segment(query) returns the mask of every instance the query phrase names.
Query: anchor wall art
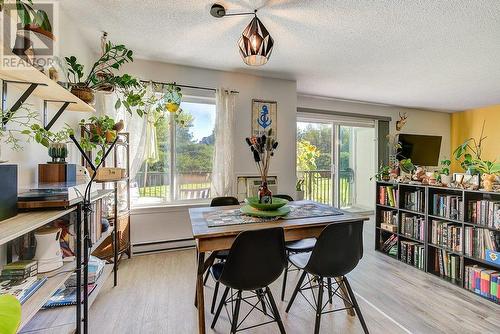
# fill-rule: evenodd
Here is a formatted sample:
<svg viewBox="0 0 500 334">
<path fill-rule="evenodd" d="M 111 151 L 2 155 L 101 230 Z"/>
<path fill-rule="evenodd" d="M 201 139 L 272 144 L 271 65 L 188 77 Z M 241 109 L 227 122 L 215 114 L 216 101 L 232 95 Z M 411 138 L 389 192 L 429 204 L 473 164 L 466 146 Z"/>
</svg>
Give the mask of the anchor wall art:
<svg viewBox="0 0 500 334">
<path fill-rule="evenodd" d="M 258 137 L 264 134 L 268 134 L 272 128 L 272 136 L 277 138 L 277 102 L 271 101 L 266 101 L 254 99 L 252 101 L 252 136 Z"/>
</svg>

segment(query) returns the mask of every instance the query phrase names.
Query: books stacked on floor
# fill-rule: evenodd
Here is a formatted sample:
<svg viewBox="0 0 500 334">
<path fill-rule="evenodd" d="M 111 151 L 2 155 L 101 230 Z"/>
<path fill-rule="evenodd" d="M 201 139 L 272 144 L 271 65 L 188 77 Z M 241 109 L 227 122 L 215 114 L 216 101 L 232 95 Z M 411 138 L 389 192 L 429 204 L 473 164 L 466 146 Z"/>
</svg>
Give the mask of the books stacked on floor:
<svg viewBox="0 0 500 334">
<path fill-rule="evenodd" d="M 431 235 L 430 242 L 434 245 L 440 246 L 456 252 L 462 252 L 462 236 L 463 230 L 462 226 L 455 223 L 450 223 L 445 221 L 433 220 L 431 222 Z"/>
<path fill-rule="evenodd" d="M 379 189 L 379 204 L 385 205 L 388 206 L 396 207 L 398 202 L 398 190 L 396 187 L 392 186 L 380 186 Z"/>
<path fill-rule="evenodd" d="M 21 304 L 25 303 L 47 280 L 47 277 L 39 277 L 33 276 L 24 279 L 10 280 L 0 281 L 0 295 L 7 294 L 12 295 L 18 299 Z"/>
<path fill-rule="evenodd" d="M 53 295 L 45 304 L 42 308 L 50 308 L 73 305 L 76 305 L 76 273 L 73 273 L 63 286 L 56 291 Z M 103 271 L 106 262 L 100 259 L 90 255 L 88 266 L 88 270 L 89 274 L 88 279 L 88 295 L 90 295 L 97 285 L 97 282 Z M 83 277 L 82 282 L 83 284 Z"/>
<path fill-rule="evenodd" d="M 476 265 L 469 265 L 465 267 L 465 278 L 464 287 L 469 290 L 477 294 L 494 301 L 500 304 L 500 274 L 498 271 L 484 268 Z"/>
<path fill-rule="evenodd" d="M 449 278 L 453 280 L 461 280 L 460 263 L 460 257 L 455 254 L 451 254 L 444 250 L 440 249 L 436 249 L 435 253 L 434 264 L 434 271 L 441 276 Z"/>
<path fill-rule="evenodd" d="M 394 234 L 382 243 L 381 247 L 381 251 L 382 251 L 392 256 L 397 256 L 397 248 L 398 236 Z"/>
<path fill-rule="evenodd" d="M 401 229 L 400 233 L 406 236 L 423 241 L 424 241 L 425 217 L 420 217 L 414 216 L 410 214 L 402 213 L 401 216 Z"/>
<path fill-rule="evenodd" d="M 19 260 L 21 261 L 12 262 L 5 265 L 4 266 L 1 272 L 0 281 L 9 280 L 22 280 L 26 278 L 36 276 L 38 272 L 38 268 L 37 261 L 33 260 Z"/>
<path fill-rule="evenodd" d="M 425 202 L 424 197 L 425 191 L 421 189 L 411 192 L 406 192 L 404 195 L 404 209 L 420 212 L 424 212 L 424 204 Z"/>
<path fill-rule="evenodd" d="M 497 229 L 500 229 L 500 201 L 479 200 L 477 201 L 468 201 L 468 222 L 479 225 Z"/>
<path fill-rule="evenodd" d="M 398 216 L 397 211 L 387 210 L 383 210 L 380 212 L 381 222 L 380 227 L 385 230 L 394 233 L 397 231 Z"/>
<path fill-rule="evenodd" d="M 401 241 L 401 254 L 400 259 L 404 262 L 420 269 L 424 270 L 424 245 L 416 242 L 410 241 Z"/>
<path fill-rule="evenodd" d="M 433 215 L 456 220 L 461 220 L 463 216 L 463 200 L 461 196 L 454 195 L 434 194 L 433 197 Z"/>
<path fill-rule="evenodd" d="M 470 227 L 466 226 L 465 229 L 465 254 L 472 257 L 481 259 L 488 260 L 487 253 L 488 251 L 493 252 L 500 252 L 500 232 L 488 230 L 488 229 Z"/>
</svg>

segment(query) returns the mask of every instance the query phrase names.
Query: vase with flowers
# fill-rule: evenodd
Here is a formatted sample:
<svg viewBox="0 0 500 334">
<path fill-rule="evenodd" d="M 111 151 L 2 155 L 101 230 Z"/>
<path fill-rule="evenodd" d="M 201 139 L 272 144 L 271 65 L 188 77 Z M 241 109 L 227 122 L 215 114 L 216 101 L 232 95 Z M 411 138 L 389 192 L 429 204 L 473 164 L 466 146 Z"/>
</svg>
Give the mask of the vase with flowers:
<svg viewBox="0 0 500 334">
<path fill-rule="evenodd" d="M 260 136 L 247 137 L 246 142 L 250 148 L 253 158 L 261 177 L 261 185 L 258 194 L 260 204 L 272 204 L 272 193 L 268 187 L 267 180 L 271 157 L 274 157 L 274 151 L 278 148 L 278 143 L 272 135 L 272 130 L 269 130 L 267 133 Z"/>
</svg>

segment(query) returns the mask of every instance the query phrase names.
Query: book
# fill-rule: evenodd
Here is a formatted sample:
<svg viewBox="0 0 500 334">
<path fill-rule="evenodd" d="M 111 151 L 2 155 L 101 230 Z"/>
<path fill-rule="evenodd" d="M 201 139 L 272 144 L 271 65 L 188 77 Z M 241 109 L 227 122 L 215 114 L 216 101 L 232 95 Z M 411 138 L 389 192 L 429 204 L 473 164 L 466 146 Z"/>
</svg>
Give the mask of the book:
<svg viewBox="0 0 500 334">
<path fill-rule="evenodd" d="M 500 300 L 500 295 L 499 297 L 500 289 L 499 285 L 500 283 L 500 272 L 497 270 L 487 269 L 483 267 L 476 265 L 468 265 L 464 267 L 466 279 L 463 287 L 477 294 L 494 301 L 497 302 Z"/>
<path fill-rule="evenodd" d="M 22 304 L 27 300 L 46 282 L 47 278 L 45 277 L 30 277 L 25 279 L 19 280 L 8 280 L 0 282 L 0 295 L 4 294 L 8 294 L 12 295 L 18 299 L 21 304 Z"/>
<path fill-rule="evenodd" d="M 436 220 L 431 220 L 431 230 L 430 243 L 434 245 L 443 247 L 456 252 L 462 252 L 462 238 L 463 230 L 462 226 L 457 224 L 444 221 Z"/>
<path fill-rule="evenodd" d="M 400 233 L 411 238 L 421 240 L 419 241 L 424 241 L 425 218 L 412 215 L 405 213 L 401 213 L 401 224 Z"/>
<path fill-rule="evenodd" d="M 462 220 L 463 216 L 463 200 L 461 196 L 455 195 L 434 194 L 432 199 L 433 205 L 433 209 L 432 213 L 433 215 L 456 220 Z"/>
<path fill-rule="evenodd" d="M 471 223 L 496 229 L 500 229 L 500 201 L 482 200 L 478 200 L 476 201 L 469 201 L 467 204 L 468 211 L 467 217 L 467 221 Z"/>
<path fill-rule="evenodd" d="M 398 190 L 396 187 L 392 186 L 379 186 L 379 204 L 388 206 L 397 207 L 398 199 Z"/>
<path fill-rule="evenodd" d="M 42 308 L 47 309 L 65 306 L 76 305 L 76 293 L 77 295 L 76 287 L 70 286 L 71 287 L 65 286 L 59 288 L 43 306 Z M 96 286 L 95 284 L 88 284 L 88 296 L 92 293 Z"/>
</svg>

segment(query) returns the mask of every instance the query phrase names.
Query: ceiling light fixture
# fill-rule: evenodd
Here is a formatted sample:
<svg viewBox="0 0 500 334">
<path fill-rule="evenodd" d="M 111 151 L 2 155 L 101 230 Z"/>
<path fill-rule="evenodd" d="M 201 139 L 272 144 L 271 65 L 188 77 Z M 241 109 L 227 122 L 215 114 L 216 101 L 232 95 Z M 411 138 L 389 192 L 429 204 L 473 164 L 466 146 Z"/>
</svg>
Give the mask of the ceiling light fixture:
<svg viewBox="0 0 500 334">
<path fill-rule="evenodd" d="M 210 10 L 211 15 L 217 18 L 221 18 L 226 16 L 249 15 L 254 15 L 254 17 L 244 30 L 238 42 L 238 46 L 240 54 L 246 65 L 253 66 L 260 66 L 267 63 L 273 50 L 274 41 L 268 31 L 256 15 L 257 11 L 242 13 L 226 13 L 226 9 L 220 4 L 213 4 Z"/>
</svg>

